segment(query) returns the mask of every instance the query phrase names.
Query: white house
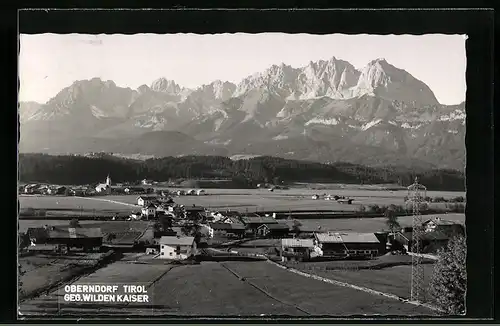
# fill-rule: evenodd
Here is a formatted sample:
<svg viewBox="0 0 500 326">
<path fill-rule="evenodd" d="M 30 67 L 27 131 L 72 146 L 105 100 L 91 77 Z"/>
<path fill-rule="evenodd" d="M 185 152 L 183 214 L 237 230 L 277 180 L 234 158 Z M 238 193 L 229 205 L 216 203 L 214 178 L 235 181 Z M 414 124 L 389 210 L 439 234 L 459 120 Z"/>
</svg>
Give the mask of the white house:
<svg viewBox="0 0 500 326">
<path fill-rule="evenodd" d="M 147 206 L 142 208 L 142 216 L 146 217 L 147 219 L 156 217 L 156 206 L 152 204 L 150 204 Z"/>
<path fill-rule="evenodd" d="M 139 196 L 135 199 L 137 199 L 137 205 L 139 206 L 143 206 L 143 207 L 148 205 L 149 204 L 153 201 L 157 200 L 158 199 L 154 196 L 147 196 L 141 195 L 143 196 Z"/>
<path fill-rule="evenodd" d="M 315 200 L 319 199 L 319 196 L 318 195 L 314 195 L 313 194 L 312 199 Z"/>
<path fill-rule="evenodd" d="M 187 195 L 195 195 L 196 193 L 197 192 L 193 189 L 190 189 L 187 193 Z"/>
<path fill-rule="evenodd" d="M 193 237 L 171 236 L 162 236 L 160 239 L 160 254 L 157 258 L 164 259 L 179 260 L 186 259 L 192 255 L 196 254 L 196 244 Z"/>
<path fill-rule="evenodd" d="M 199 196 L 204 195 L 206 194 L 205 190 L 201 189 L 197 191 L 197 195 Z"/>
</svg>

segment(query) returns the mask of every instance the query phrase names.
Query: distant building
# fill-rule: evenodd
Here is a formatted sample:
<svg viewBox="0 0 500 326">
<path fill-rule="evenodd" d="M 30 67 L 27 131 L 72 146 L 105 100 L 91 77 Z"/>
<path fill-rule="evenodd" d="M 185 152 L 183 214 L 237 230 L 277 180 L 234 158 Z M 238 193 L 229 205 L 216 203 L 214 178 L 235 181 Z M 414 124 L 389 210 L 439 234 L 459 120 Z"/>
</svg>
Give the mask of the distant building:
<svg viewBox="0 0 500 326">
<path fill-rule="evenodd" d="M 282 239 L 281 242 L 281 252 L 280 250 L 282 261 L 297 260 L 297 261 L 308 260 L 312 257 L 311 253 L 314 253 L 314 247 L 315 247 L 313 239 Z"/>
<path fill-rule="evenodd" d="M 185 207 L 184 210 L 184 217 L 187 219 L 192 220 L 196 220 L 200 219 L 205 212 L 205 211 L 204 207 L 198 206 L 193 205 L 192 207 Z"/>
<path fill-rule="evenodd" d="M 99 194 L 110 194 L 111 192 L 111 179 L 109 175 L 108 175 L 106 179 L 105 183 L 98 184 L 95 188 L 95 191 Z"/>
<path fill-rule="evenodd" d="M 160 256 L 157 258 L 166 259 L 177 260 L 181 260 L 186 259 L 196 254 L 196 242 L 194 241 L 194 237 L 170 236 L 162 236 L 160 239 Z"/>
<path fill-rule="evenodd" d="M 446 220 L 436 217 L 437 218 L 432 218 L 422 223 L 423 228 L 424 227 L 425 232 L 429 232 L 440 231 L 450 235 L 463 233 L 463 225 L 460 224 L 453 221 Z"/>
<path fill-rule="evenodd" d="M 263 224 L 259 226 L 256 230 L 255 235 L 258 236 L 262 237 L 279 238 L 285 237 L 287 236 L 289 232 L 289 228 L 286 224 L 282 223 L 277 223 L 273 224 Z"/>
<path fill-rule="evenodd" d="M 78 228 L 56 227 L 47 227 L 45 228 L 29 228 L 27 232 L 30 238 L 30 241 L 36 245 L 43 244 L 64 245 L 70 248 L 74 247 L 78 248 L 82 248 L 85 250 L 98 250 L 102 246 L 103 236 L 100 228 Z"/>
<path fill-rule="evenodd" d="M 201 189 L 197 190 L 197 195 L 200 196 L 205 195 L 206 194 L 205 190 Z"/>
<path fill-rule="evenodd" d="M 136 198 L 137 200 L 137 204 L 138 206 L 142 206 L 144 207 L 158 200 L 159 199 L 155 196 L 147 195 L 141 195 Z"/>
<path fill-rule="evenodd" d="M 142 208 L 142 216 L 146 218 L 147 219 L 155 218 L 157 213 L 156 208 L 156 206 L 152 203 L 150 203 L 150 204 Z"/>
<path fill-rule="evenodd" d="M 338 232 L 316 233 L 314 235 L 317 246 L 321 249 L 323 256 L 328 257 L 362 256 L 367 257 L 372 257 L 377 256 L 385 251 L 385 242 L 383 245 L 374 233 L 367 233 L 343 232 Z"/>
<path fill-rule="evenodd" d="M 191 189 L 189 190 L 188 190 L 186 194 L 189 195 L 196 195 L 196 190 L 192 189 Z"/>
<path fill-rule="evenodd" d="M 244 236 L 245 232 L 245 225 L 238 223 L 224 223 L 216 222 L 214 223 L 209 223 L 209 227 L 208 230 L 210 238 L 214 238 L 216 236 L 221 236 L 238 237 L 240 238 Z"/>
</svg>

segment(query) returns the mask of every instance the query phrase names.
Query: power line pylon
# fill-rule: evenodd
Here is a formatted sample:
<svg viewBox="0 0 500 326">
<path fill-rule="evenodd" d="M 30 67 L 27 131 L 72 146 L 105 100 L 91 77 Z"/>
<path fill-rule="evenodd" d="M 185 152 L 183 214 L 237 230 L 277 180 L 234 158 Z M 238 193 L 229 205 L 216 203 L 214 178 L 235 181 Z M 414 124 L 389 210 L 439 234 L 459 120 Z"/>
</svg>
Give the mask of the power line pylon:
<svg viewBox="0 0 500 326">
<path fill-rule="evenodd" d="M 411 301 L 420 302 L 422 298 L 424 273 L 422 263 L 421 265 L 422 259 L 421 253 L 422 245 L 421 239 L 423 234 L 422 216 L 420 214 L 420 205 L 424 202 L 426 195 L 426 187 L 418 183 L 418 177 L 416 177 L 414 183 L 408 187 L 408 198 L 412 205 L 413 219 L 412 242 L 411 248 L 412 256 L 411 285 L 411 291 L 410 295 Z"/>
</svg>

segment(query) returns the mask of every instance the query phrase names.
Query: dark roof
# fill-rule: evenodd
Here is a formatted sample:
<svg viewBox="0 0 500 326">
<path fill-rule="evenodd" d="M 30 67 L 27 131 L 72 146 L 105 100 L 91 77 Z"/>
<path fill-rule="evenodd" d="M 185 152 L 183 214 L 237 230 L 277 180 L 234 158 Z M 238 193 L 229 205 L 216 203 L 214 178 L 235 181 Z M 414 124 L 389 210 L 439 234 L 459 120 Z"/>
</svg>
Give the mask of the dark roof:
<svg viewBox="0 0 500 326">
<path fill-rule="evenodd" d="M 40 228 L 28 228 L 28 229 L 26 233 L 28 234 L 29 238 L 33 239 L 46 238 L 48 235 L 48 230 L 42 227 Z"/>
<path fill-rule="evenodd" d="M 346 232 L 342 231 L 340 232 L 333 232 L 319 233 L 315 233 L 315 236 L 318 241 L 322 243 L 380 243 L 380 240 L 376 237 L 374 233 L 368 233 Z"/>
<path fill-rule="evenodd" d="M 278 223 L 274 218 L 270 217 L 258 217 L 248 216 L 245 216 L 241 217 L 242 222 L 246 224 L 276 224 Z"/>
<path fill-rule="evenodd" d="M 237 223 L 224 223 L 216 222 L 214 223 L 210 223 L 210 227 L 211 227 L 216 230 L 243 230 L 245 229 L 244 225 Z"/>
<path fill-rule="evenodd" d="M 285 224 L 281 223 L 277 223 L 275 224 L 263 224 L 257 228 L 267 227 L 269 230 L 289 230 L 289 227 Z"/>
<path fill-rule="evenodd" d="M 421 239 L 421 240 L 432 241 L 448 240 L 450 237 L 444 233 L 440 231 L 435 231 L 431 232 L 426 232 L 422 234 Z M 399 232 L 403 237 L 410 241 L 412 240 L 413 233 L 411 232 Z"/>
<path fill-rule="evenodd" d="M 204 211 L 204 208 L 199 206 L 195 206 L 197 207 L 185 207 L 185 211 L 196 212 L 200 211 Z"/>
<path fill-rule="evenodd" d="M 445 225 L 449 225 L 450 226 L 460 224 L 460 223 L 452 221 L 439 218 L 432 218 L 430 219 L 429 219 L 424 222 L 423 221 L 423 225 L 425 225 L 431 222 L 432 222 L 437 225 L 441 226 Z"/>
<path fill-rule="evenodd" d="M 144 207 L 147 208 L 155 208 L 156 210 L 156 205 L 155 204 L 151 202 L 148 206 Z"/>
<path fill-rule="evenodd" d="M 192 245 L 194 241 L 194 237 L 171 236 L 162 236 L 160 239 L 160 243 L 164 245 Z"/>
<path fill-rule="evenodd" d="M 57 228 L 48 231 L 48 237 L 51 238 L 102 238 L 102 233 L 100 228 L 86 228 Z"/>
<path fill-rule="evenodd" d="M 28 247 L 28 250 L 31 251 L 51 251 L 56 249 L 57 247 L 57 245 L 49 244 L 37 244 L 33 246 L 32 245 Z"/>
<path fill-rule="evenodd" d="M 144 199 L 157 199 L 157 196 L 151 195 L 140 195 L 142 196 L 138 196 L 137 199 L 141 198 Z"/>
</svg>

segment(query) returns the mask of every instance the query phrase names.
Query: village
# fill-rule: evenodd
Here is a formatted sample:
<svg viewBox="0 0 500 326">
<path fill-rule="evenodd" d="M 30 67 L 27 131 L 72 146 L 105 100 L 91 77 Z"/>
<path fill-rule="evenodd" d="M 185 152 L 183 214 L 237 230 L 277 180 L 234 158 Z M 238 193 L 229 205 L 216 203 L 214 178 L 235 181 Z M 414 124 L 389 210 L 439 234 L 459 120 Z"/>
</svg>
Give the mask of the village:
<svg viewBox="0 0 500 326">
<path fill-rule="evenodd" d="M 141 241 L 129 241 L 129 250 L 137 251 L 139 247 L 154 258 L 175 260 L 191 258 L 201 254 L 207 254 L 207 250 L 196 250 L 200 248 L 219 247 L 225 243 L 239 243 L 256 239 L 272 239 L 281 241 L 275 252 L 281 261 L 296 260 L 303 261 L 329 259 L 367 259 L 390 253 L 411 254 L 412 227 L 391 228 L 391 232 L 377 230 L 367 233 L 316 229 L 305 227 L 290 216 L 286 217 L 275 212 L 254 213 L 225 210 L 214 210 L 198 205 L 187 206 L 176 204 L 174 198 L 180 196 L 203 196 L 207 193 L 202 189 L 179 190 L 173 191 L 141 187 L 113 186 L 109 174 L 105 182 L 94 186 L 96 193 L 102 195 L 117 193 L 137 194 L 135 209 L 127 216 L 116 214 L 108 216 L 108 220 L 146 221 L 153 232 L 141 235 Z M 89 250 L 101 250 L 101 247 L 116 248 L 115 235 L 109 233 L 105 234 L 99 229 L 91 229 L 79 225 L 76 217 L 64 228 L 47 225 L 42 228 L 29 228 L 25 234 L 21 233 L 20 238 L 29 237 L 29 245 L 22 249 L 30 252 L 72 250 L 75 246 Z M 424 232 L 421 240 L 423 244 L 423 252 L 430 254 L 434 253 L 452 237 L 464 233 L 463 224 L 430 216 L 423 223 Z M 75 188 L 42 186 L 38 184 L 28 184 L 21 189 L 23 193 L 71 196 L 76 192 Z M 326 195 L 324 199 L 351 203 L 352 199 Z M 143 185 L 151 185 L 152 181 L 142 180 Z M 311 199 L 319 199 L 319 195 L 314 195 Z M 228 250 L 229 256 L 235 250 Z"/>
<path fill-rule="evenodd" d="M 313 277 L 331 271 L 355 268 L 351 275 L 361 286 L 372 278 L 357 275 L 356 269 L 369 269 L 377 279 L 377 269 L 386 266 L 409 266 L 415 254 L 431 266 L 437 259 L 437 252 L 455 236 L 466 234 L 463 223 L 446 219 L 444 214 L 422 216 L 419 253 L 413 252 L 413 227 L 397 220 L 412 217 L 355 210 L 323 213 L 319 210 L 302 211 L 273 209 L 251 211 L 247 209 L 216 206 L 222 196 L 215 196 L 203 189 L 172 189 L 157 186 L 154 182 L 146 180 L 135 186 L 113 184 L 109 175 L 104 182 L 88 187 L 96 192 L 73 193 L 79 187 L 53 186 L 29 184 L 19 188 L 21 199 L 48 200 L 59 204 L 81 198 L 90 203 L 105 203 L 123 198 L 129 201 L 118 211 L 108 209 L 88 215 L 74 213 L 71 209 L 56 217 L 38 213 L 51 210 L 21 207 L 19 221 L 33 225 L 19 231 L 19 254 L 21 266 L 27 270 L 23 276 L 24 289 L 22 300 L 29 308 L 25 312 L 47 305 L 53 296 L 57 296 L 59 284 L 70 284 L 83 273 L 94 275 L 101 282 L 107 282 L 111 274 L 126 272 L 121 278 L 130 282 L 149 280 L 151 274 L 181 266 L 196 266 L 209 280 L 217 275 L 211 275 L 212 263 L 238 276 L 233 268 L 253 271 L 259 263 L 272 263 L 287 269 L 294 268 L 300 273 L 312 273 Z M 339 207 L 360 206 L 345 195 L 314 195 L 302 196 L 301 201 L 313 205 L 322 199 Z M 350 228 L 333 228 L 323 224 L 313 225 L 306 219 L 321 215 L 322 221 L 349 221 Z M 409 295 L 400 286 L 410 280 L 410 272 L 397 272 L 407 275 L 407 280 L 395 283 L 402 299 Z M 65 271 L 56 282 L 50 276 L 54 268 Z M 366 222 L 381 219 L 386 227 L 381 228 Z M 270 269 L 266 274 L 278 272 L 271 264 L 263 269 Z M 282 197 L 270 188 L 269 196 Z M 168 277 L 161 281 L 177 285 L 177 280 L 167 281 Z M 202 204 L 208 201 L 211 207 Z M 126 193 L 122 197 L 114 195 Z"/>
</svg>

